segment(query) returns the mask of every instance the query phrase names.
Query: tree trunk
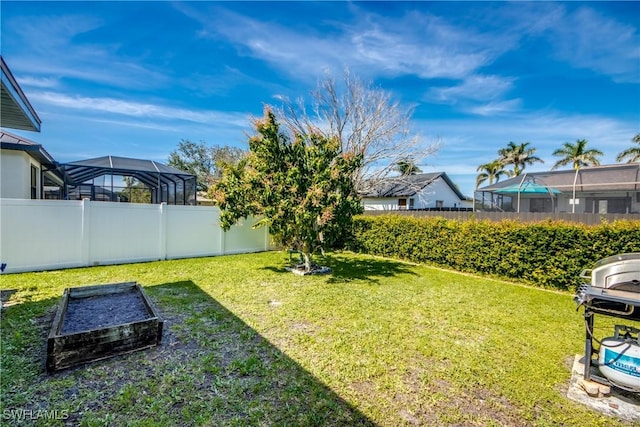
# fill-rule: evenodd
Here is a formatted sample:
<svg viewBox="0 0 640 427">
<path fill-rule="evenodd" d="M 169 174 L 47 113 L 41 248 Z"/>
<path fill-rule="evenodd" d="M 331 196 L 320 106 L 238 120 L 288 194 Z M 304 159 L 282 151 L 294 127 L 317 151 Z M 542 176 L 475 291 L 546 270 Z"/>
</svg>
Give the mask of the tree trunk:
<svg viewBox="0 0 640 427">
<path fill-rule="evenodd" d="M 310 272 L 311 270 L 311 255 L 309 252 L 303 251 L 302 253 L 304 260 L 304 271 L 306 272 Z"/>
</svg>

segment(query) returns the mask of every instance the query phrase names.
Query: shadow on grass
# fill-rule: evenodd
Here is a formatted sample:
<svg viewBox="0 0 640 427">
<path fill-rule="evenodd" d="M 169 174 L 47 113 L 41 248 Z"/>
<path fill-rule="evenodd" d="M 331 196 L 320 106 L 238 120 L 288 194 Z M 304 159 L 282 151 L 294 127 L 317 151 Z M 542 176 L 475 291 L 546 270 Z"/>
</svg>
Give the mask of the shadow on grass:
<svg viewBox="0 0 640 427">
<path fill-rule="evenodd" d="M 346 282 L 354 280 L 360 280 L 369 282 L 373 284 L 382 284 L 385 278 L 393 277 L 402 274 L 417 275 L 410 264 L 400 262 L 391 260 L 374 258 L 350 257 L 338 254 L 331 254 L 322 258 L 320 264 L 330 267 L 332 271 L 327 279 L 327 283 L 337 283 Z"/>
<path fill-rule="evenodd" d="M 365 281 L 374 284 L 379 284 L 384 283 L 382 279 L 395 276 L 402 274 L 417 275 L 410 264 L 392 260 L 376 258 L 367 258 L 348 256 L 337 253 L 333 253 L 322 256 L 315 255 L 312 261 L 321 266 L 328 266 L 332 272 L 326 275 L 328 284 L 349 282 L 355 280 Z M 280 273 L 293 274 L 286 269 L 292 265 L 283 258 L 281 265 L 263 267 L 264 270 Z"/>
<path fill-rule="evenodd" d="M 375 425 L 369 419 L 191 281 L 183 281 L 144 287 L 165 320 L 162 344 L 155 348 L 88 364 L 49 375 L 44 372 L 46 336 L 58 298 L 37 302 L 37 312 L 46 314 L 25 323 L 30 311 L 27 302 L 3 312 L 3 326 L 9 326 L 20 320 L 23 324 L 14 334 L 3 328 L 3 368 L 21 362 L 21 368 L 10 373 L 15 376 L 2 385 L 2 409 L 13 415 L 25 411 L 57 411 L 62 425 L 286 425 L 306 426 L 325 425 Z M 25 420 L 4 417 L 8 426 Z"/>
</svg>

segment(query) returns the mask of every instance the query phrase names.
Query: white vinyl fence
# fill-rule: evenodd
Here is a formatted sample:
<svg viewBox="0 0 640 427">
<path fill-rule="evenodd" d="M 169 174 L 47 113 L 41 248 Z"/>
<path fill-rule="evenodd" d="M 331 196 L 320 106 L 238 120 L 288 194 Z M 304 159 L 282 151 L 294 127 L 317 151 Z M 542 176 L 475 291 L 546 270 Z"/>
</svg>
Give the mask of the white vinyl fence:
<svg viewBox="0 0 640 427">
<path fill-rule="evenodd" d="M 0 265 L 4 273 L 36 271 L 109 264 L 118 264 L 147 261 L 265 251 L 271 247 L 267 228 L 252 229 L 253 221 L 249 219 L 225 232 L 219 226 L 219 210 L 215 207 L 195 206 L 159 205 L 81 201 L 0 199 Z"/>
</svg>

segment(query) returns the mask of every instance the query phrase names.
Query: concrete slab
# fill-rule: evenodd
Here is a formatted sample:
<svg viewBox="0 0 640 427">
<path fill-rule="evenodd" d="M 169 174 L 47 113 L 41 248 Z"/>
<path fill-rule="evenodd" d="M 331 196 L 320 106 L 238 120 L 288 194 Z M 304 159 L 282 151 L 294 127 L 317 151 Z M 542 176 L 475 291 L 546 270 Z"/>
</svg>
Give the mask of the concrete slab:
<svg viewBox="0 0 640 427">
<path fill-rule="evenodd" d="M 582 355 L 576 355 L 574 361 L 571 380 L 567 394 L 567 398 L 586 405 L 597 411 L 610 416 L 617 417 L 626 421 L 640 421 L 640 394 L 628 392 L 620 389 L 614 386 L 603 386 L 593 382 L 584 382 L 584 365 L 581 361 L 583 357 Z M 588 394 L 587 389 L 592 395 Z"/>
</svg>

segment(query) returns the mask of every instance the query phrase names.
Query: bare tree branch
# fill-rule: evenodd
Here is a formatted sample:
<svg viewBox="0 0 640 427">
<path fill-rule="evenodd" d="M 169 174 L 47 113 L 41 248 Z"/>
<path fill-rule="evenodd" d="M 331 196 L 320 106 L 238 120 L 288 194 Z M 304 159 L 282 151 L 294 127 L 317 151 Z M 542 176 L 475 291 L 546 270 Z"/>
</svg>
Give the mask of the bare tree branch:
<svg viewBox="0 0 640 427">
<path fill-rule="evenodd" d="M 424 144 L 421 138 L 412 132 L 411 123 L 414 108 L 402 106 L 399 102 L 393 100 L 390 93 L 362 81 L 346 70 L 340 84 L 329 75 L 319 81 L 316 89 L 312 91 L 309 102 L 312 113 L 308 113 L 304 99 L 293 102 L 281 97 L 282 106 L 273 108 L 281 122 L 294 134 L 307 134 L 312 131 L 340 139 L 342 146 L 342 152 L 363 155 L 362 166 L 355 172 L 353 178 L 356 188 L 361 192 L 370 192 L 378 186 L 381 180 L 398 170 L 398 164 L 404 162 L 418 164 L 427 157 L 434 154 L 438 148 L 438 143 Z"/>
</svg>

